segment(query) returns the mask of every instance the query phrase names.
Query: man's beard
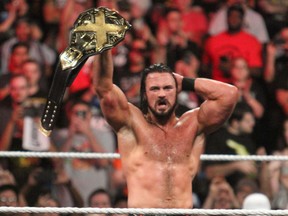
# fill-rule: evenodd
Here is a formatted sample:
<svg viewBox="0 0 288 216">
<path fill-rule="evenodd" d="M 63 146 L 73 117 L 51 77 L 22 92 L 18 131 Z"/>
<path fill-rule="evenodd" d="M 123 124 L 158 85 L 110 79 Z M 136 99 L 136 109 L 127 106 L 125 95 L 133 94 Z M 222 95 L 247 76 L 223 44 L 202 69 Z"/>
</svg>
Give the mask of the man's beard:
<svg viewBox="0 0 288 216">
<path fill-rule="evenodd" d="M 154 109 L 148 104 L 148 109 L 150 110 L 157 120 L 162 121 L 168 120 L 172 115 L 175 112 L 177 104 L 177 99 L 176 99 L 174 104 L 167 110 L 169 111 L 163 112 L 158 112 Z M 166 103 L 168 103 L 167 101 Z"/>
</svg>

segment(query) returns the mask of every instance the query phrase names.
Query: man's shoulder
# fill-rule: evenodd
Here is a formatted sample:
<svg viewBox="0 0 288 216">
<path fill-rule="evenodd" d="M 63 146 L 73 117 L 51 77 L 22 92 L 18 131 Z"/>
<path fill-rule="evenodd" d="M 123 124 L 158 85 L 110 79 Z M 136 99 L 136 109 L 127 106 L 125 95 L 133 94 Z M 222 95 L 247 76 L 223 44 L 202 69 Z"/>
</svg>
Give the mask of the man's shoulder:
<svg viewBox="0 0 288 216">
<path fill-rule="evenodd" d="M 254 10 L 250 8 L 247 8 L 245 11 L 245 13 L 248 19 L 246 19 L 252 23 L 254 23 L 254 22 L 259 20 L 263 20 L 263 16 L 261 14 Z"/>
<path fill-rule="evenodd" d="M 128 129 L 133 127 L 133 125 L 140 125 L 144 122 L 148 122 L 148 115 L 143 113 L 143 111 L 137 106 L 129 102 L 128 103 L 129 115 L 126 116 L 126 125 L 123 126 L 127 128 Z"/>
<path fill-rule="evenodd" d="M 184 130 L 189 127 L 193 128 L 198 126 L 199 124 L 197 116 L 200 109 L 200 107 L 197 107 L 195 108 L 185 112 L 179 117 L 177 123 L 175 124 L 178 124 L 182 126 Z"/>
<path fill-rule="evenodd" d="M 226 38 L 230 37 L 230 36 L 227 31 L 223 31 L 215 35 L 213 35 L 208 38 L 208 42 L 211 43 L 219 43 L 217 42 L 221 41 L 225 42 L 226 41 L 222 39 Z"/>
<path fill-rule="evenodd" d="M 250 33 L 245 31 L 245 30 L 241 30 L 243 31 L 239 32 L 238 36 L 242 38 L 240 39 L 244 41 L 245 39 L 245 43 L 241 43 L 241 46 L 243 46 L 243 44 L 251 45 L 251 43 L 256 44 L 260 46 L 261 46 L 261 44 L 259 40 L 253 35 Z"/>
<path fill-rule="evenodd" d="M 255 36 L 248 32 L 244 30 L 241 30 L 238 34 L 238 36 L 244 37 L 251 40 L 255 40 L 258 41 L 258 40 Z"/>
</svg>

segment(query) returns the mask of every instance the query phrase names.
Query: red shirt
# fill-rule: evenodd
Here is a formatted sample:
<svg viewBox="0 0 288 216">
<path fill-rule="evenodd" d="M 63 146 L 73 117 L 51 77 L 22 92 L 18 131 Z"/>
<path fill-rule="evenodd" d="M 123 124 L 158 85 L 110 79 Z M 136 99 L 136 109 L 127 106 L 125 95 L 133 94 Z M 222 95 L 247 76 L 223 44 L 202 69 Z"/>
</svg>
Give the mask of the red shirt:
<svg viewBox="0 0 288 216">
<path fill-rule="evenodd" d="M 247 62 L 249 67 L 262 67 L 263 62 L 262 61 L 262 46 L 260 42 L 252 35 L 244 31 L 234 34 L 230 34 L 227 31 L 211 37 L 207 40 L 204 49 L 203 64 L 212 64 L 212 79 L 228 82 L 231 80 L 225 77 L 223 73 L 219 68 L 220 62 L 220 57 L 225 56 L 229 61 L 236 57 L 243 57 Z"/>
</svg>

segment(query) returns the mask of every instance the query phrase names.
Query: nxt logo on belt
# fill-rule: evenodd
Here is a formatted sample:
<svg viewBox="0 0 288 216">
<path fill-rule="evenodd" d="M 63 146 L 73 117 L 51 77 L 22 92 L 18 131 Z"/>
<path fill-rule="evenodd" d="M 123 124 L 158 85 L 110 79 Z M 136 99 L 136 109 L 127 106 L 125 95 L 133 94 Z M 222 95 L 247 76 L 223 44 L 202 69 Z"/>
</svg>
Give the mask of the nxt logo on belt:
<svg viewBox="0 0 288 216">
<path fill-rule="evenodd" d="M 126 20 L 115 11 L 110 10 L 104 7 L 98 8 L 93 8 L 81 13 L 70 32 L 70 45 L 60 56 L 61 65 L 63 70 L 74 67 L 80 63 L 82 57 L 86 57 L 97 54 L 103 51 L 111 48 L 123 40 L 126 32 L 131 26 Z"/>
</svg>

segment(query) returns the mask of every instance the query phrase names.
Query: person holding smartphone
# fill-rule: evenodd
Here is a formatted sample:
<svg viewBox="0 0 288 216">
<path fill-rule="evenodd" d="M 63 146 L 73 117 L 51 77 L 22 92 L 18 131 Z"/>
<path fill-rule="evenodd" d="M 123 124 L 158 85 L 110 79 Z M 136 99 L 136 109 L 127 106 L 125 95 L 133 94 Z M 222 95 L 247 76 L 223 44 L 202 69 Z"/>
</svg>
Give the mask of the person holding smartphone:
<svg viewBox="0 0 288 216">
<path fill-rule="evenodd" d="M 67 129 L 64 143 L 61 147 L 62 152 L 94 152 L 101 153 L 110 152 L 105 143 L 101 138 L 95 129 L 95 128 L 91 126 L 92 113 L 90 104 L 82 100 L 78 100 L 73 102 L 69 108 L 69 112 L 68 116 L 69 124 Z M 94 190 L 99 187 L 108 187 L 107 183 L 108 179 L 107 168 L 109 164 L 109 159 L 84 159 L 74 158 L 66 161 L 65 165 L 65 169 L 67 173 L 72 180 L 74 185 L 78 188 L 84 200 L 88 200 L 89 194 Z M 94 180 L 97 179 L 97 182 Z"/>
</svg>

